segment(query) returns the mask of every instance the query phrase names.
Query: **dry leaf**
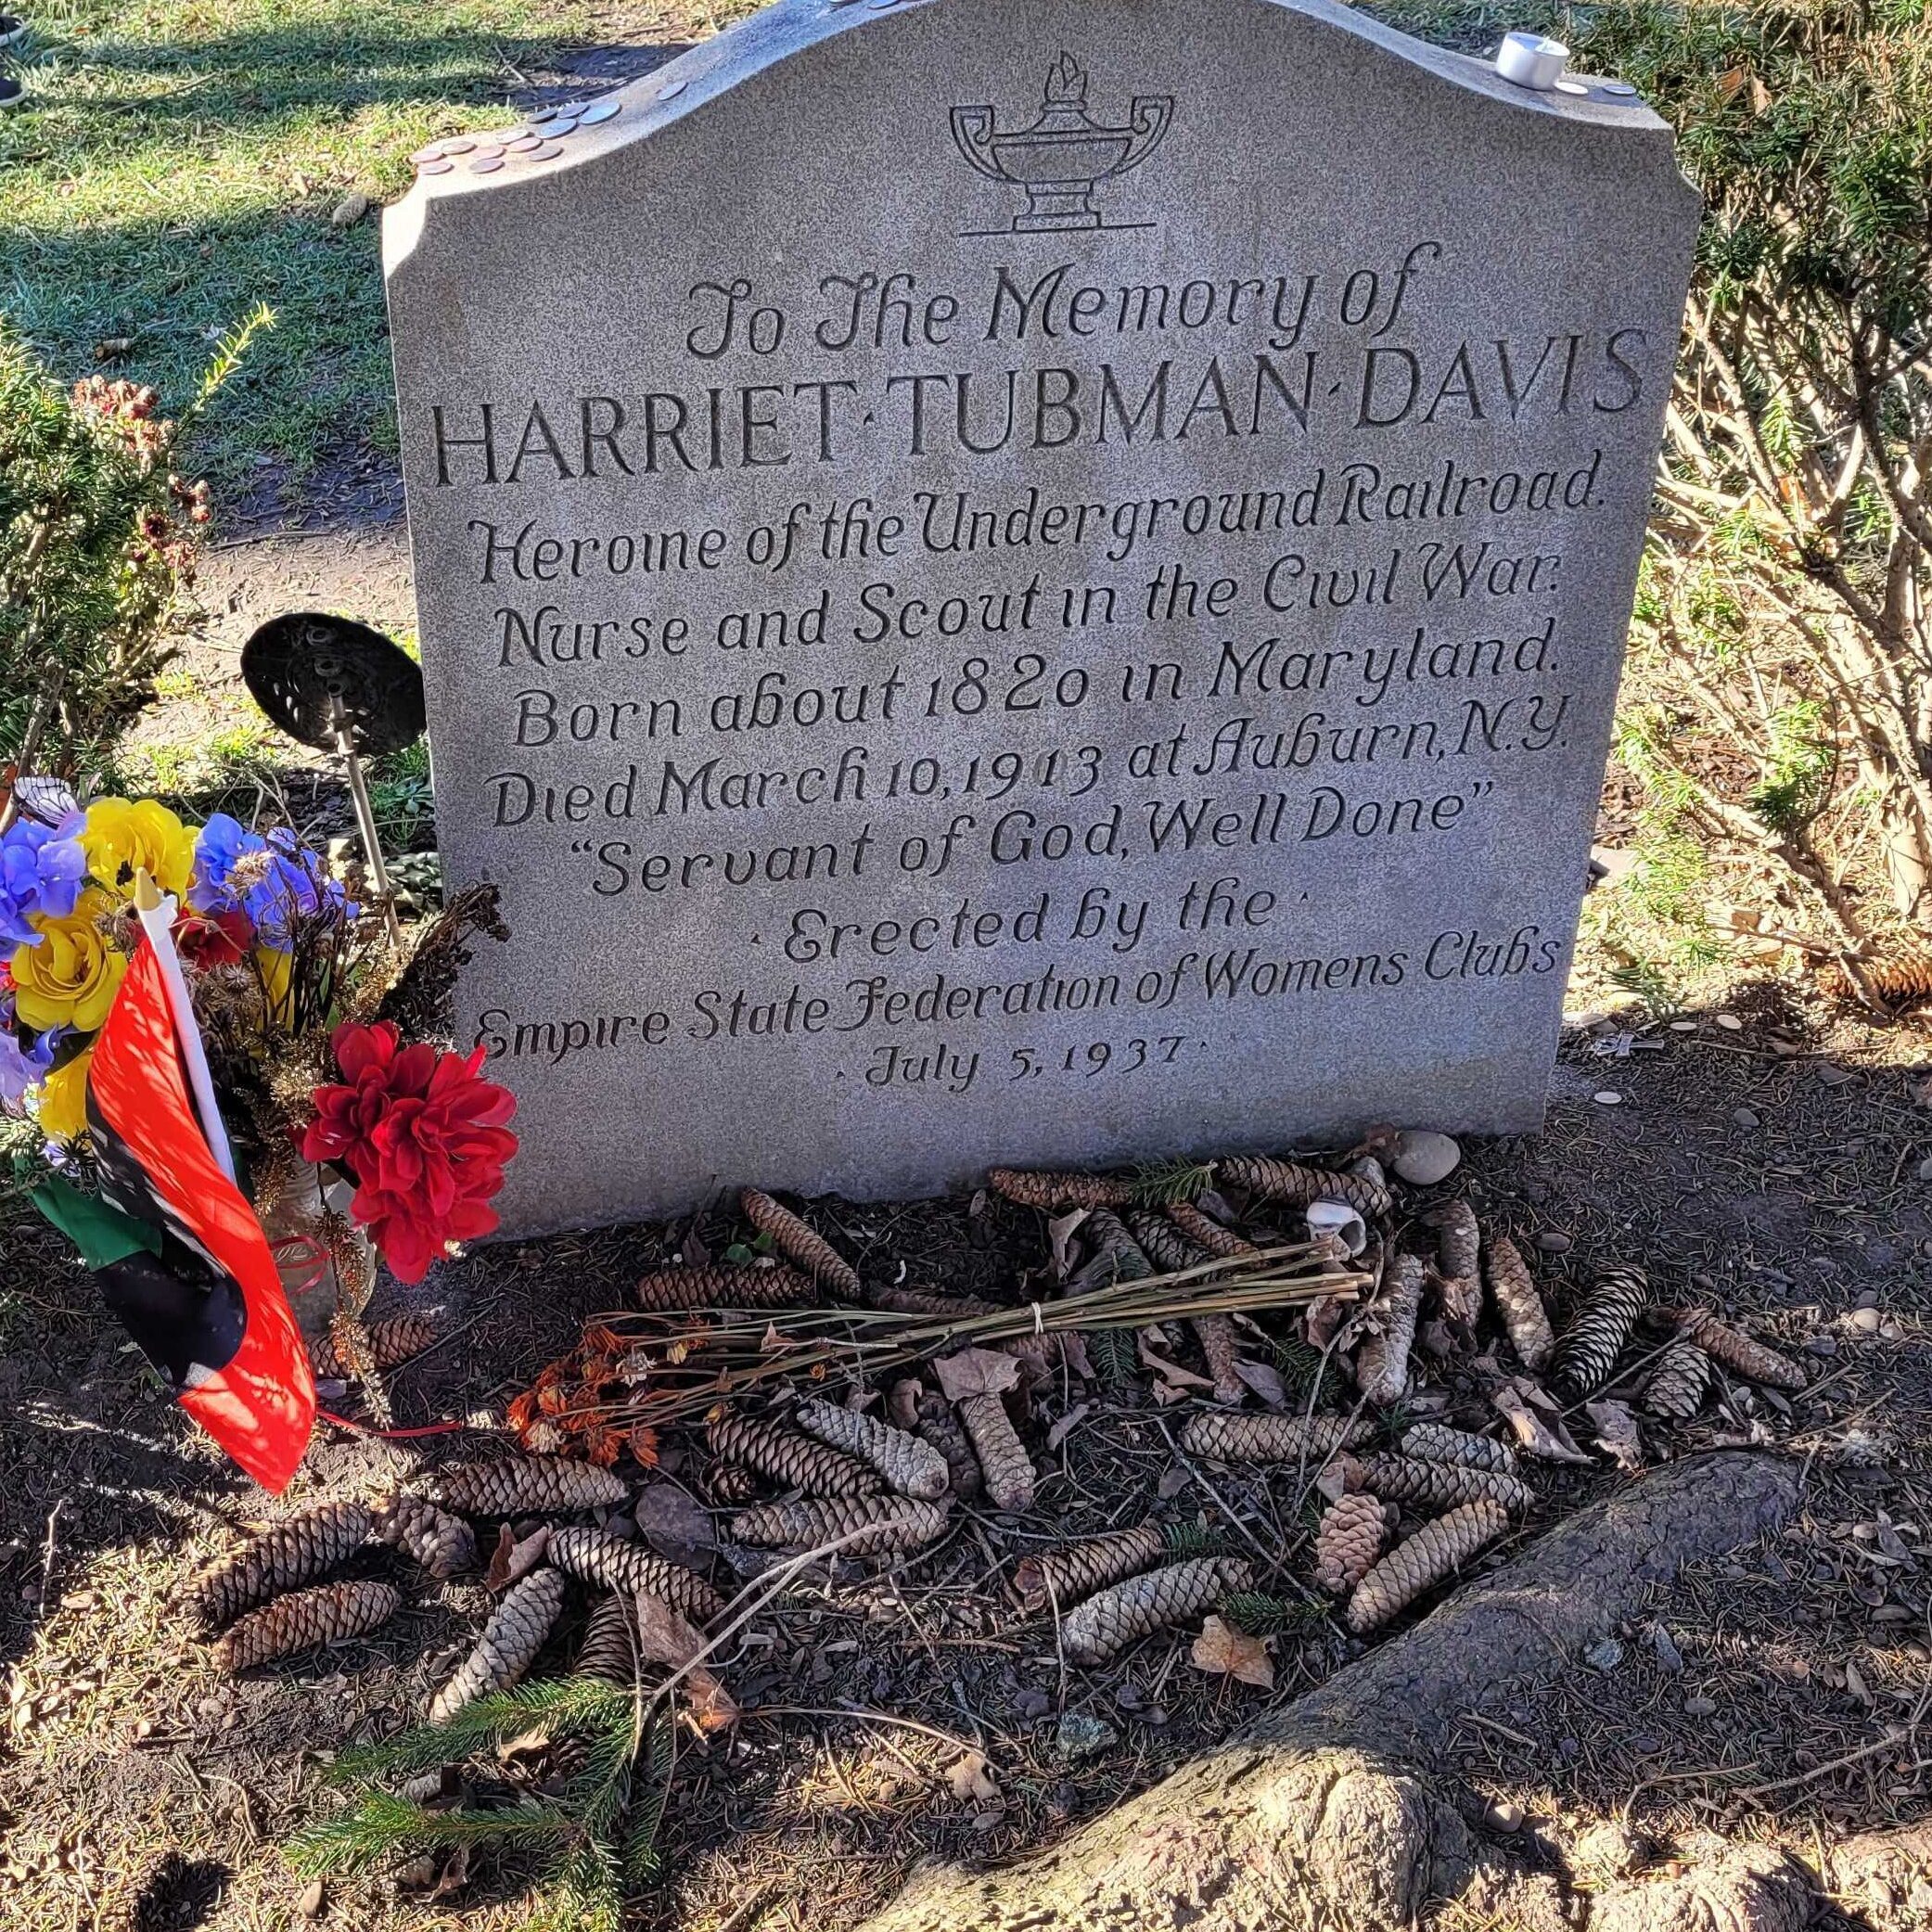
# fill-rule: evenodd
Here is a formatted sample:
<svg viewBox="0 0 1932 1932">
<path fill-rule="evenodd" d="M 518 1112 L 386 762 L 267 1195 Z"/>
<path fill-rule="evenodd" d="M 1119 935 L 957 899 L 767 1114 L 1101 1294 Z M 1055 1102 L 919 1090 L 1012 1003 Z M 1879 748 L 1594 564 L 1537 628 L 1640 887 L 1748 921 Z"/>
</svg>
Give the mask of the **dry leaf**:
<svg viewBox="0 0 1932 1932">
<path fill-rule="evenodd" d="M 1049 1451 L 1056 1450 L 1092 1408 L 1090 1403 L 1083 1401 L 1077 1404 L 1052 1425 L 1046 1438 L 1046 1446 Z"/>
<path fill-rule="evenodd" d="M 1285 1407 L 1286 1400 L 1286 1390 L 1280 1375 L 1273 1366 L 1265 1363 L 1238 1358 L 1234 1365 L 1236 1375 L 1264 1404 L 1275 1408 Z"/>
<path fill-rule="evenodd" d="M 1360 1485 L 1361 1465 L 1351 1456 L 1337 1452 L 1319 1470 L 1314 1479 L 1314 1489 L 1326 1501 L 1332 1503 Z"/>
<path fill-rule="evenodd" d="M 915 1428 L 918 1418 L 918 1402 L 923 1390 L 921 1383 L 917 1377 L 904 1377 L 893 1382 L 888 1399 L 888 1415 L 894 1426 L 909 1431 Z"/>
<path fill-rule="evenodd" d="M 1162 1472 L 1157 1482 L 1156 1493 L 1158 1500 L 1168 1501 L 1188 1486 L 1191 1478 L 1186 1469 L 1177 1465 Z"/>
<path fill-rule="evenodd" d="M 1644 1452 L 1636 1418 L 1626 1403 L 1614 1401 L 1586 1402 L 1585 1408 L 1597 1430 L 1597 1446 L 1611 1456 L 1622 1470 L 1633 1472 L 1644 1467 Z"/>
<path fill-rule="evenodd" d="M 635 1597 L 638 1650 L 641 1657 L 677 1670 L 689 1666 L 683 1682 L 687 1715 L 701 1733 L 710 1734 L 730 1727 L 736 1721 L 740 1711 L 715 1674 L 703 1665 L 691 1662 L 704 1650 L 705 1639 L 691 1623 L 654 1593 L 641 1591 Z"/>
<path fill-rule="evenodd" d="M 1202 1630 L 1195 1641 L 1189 1657 L 1195 1668 L 1210 1674 L 1223 1674 L 1261 1689 L 1273 1689 L 1274 1682 L 1273 1667 L 1267 1654 L 1268 1640 L 1240 1631 L 1212 1614 L 1205 1619 Z"/>
<path fill-rule="evenodd" d="M 1020 1377 L 1020 1364 L 1017 1357 L 977 1348 L 969 1348 L 939 1359 L 932 1365 L 947 1400 L 956 1402 L 971 1395 L 1002 1394 L 1016 1385 Z"/>
<path fill-rule="evenodd" d="M 1057 1281 L 1064 1281 L 1074 1265 L 1071 1245 L 1073 1235 L 1087 1217 L 1087 1209 L 1076 1209 L 1065 1215 L 1049 1219 L 1048 1229 L 1054 1279 Z"/>
<path fill-rule="evenodd" d="M 635 1508 L 636 1524 L 646 1544 L 675 1561 L 686 1560 L 692 1555 L 716 1548 L 716 1536 L 710 1515 L 675 1483 L 658 1482 L 644 1489 Z"/>
<path fill-rule="evenodd" d="M 450 1897 L 460 1891 L 468 1882 L 469 1848 L 460 1843 L 447 1854 L 428 1901 L 432 1903 Z"/>
<path fill-rule="evenodd" d="M 1576 1445 L 1564 1426 L 1559 1414 L 1548 1422 L 1535 1412 L 1529 1397 L 1542 1395 L 1535 1386 L 1519 1377 L 1505 1382 L 1492 1393 L 1492 1402 L 1511 1427 L 1519 1446 L 1528 1452 L 1550 1460 L 1590 1465 L 1592 1459 Z"/>
<path fill-rule="evenodd" d="M 540 1527 L 520 1542 L 517 1541 L 509 1523 L 505 1523 L 500 1529 L 497 1546 L 492 1556 L 484 1580 L 486 1588 L 493 1592 L 504 1592 L 539 1566 L 547 1553 L 552 1530 L 547 1525 Z"/>
<path fill-rule="evenodd" d="M 954 1797 L 963 1802 L 984 1804 L 999 1799 L 1000 1790 L 984 1754 L 973 1750 L 965 1754 L 951 1766 L 946 1776 Z"/>
<path fill-rule="evenodd" d="M 1157 1376 L 1156 1394 L 1158 1399 L 1168 1401 L 1184 1398 L 1189 1389 L 1213 1390 L 1213 1379 L 1185 1369 L 1151 1347 L 1145 1337 L 1147 1334 L 1159 1332 L 1144 1330 L 1136 1335 L 1137 1358 Z M 1171 1394 L 1164 1394 L 1162 1385 L 1172 1390 Z"/>
</svg>

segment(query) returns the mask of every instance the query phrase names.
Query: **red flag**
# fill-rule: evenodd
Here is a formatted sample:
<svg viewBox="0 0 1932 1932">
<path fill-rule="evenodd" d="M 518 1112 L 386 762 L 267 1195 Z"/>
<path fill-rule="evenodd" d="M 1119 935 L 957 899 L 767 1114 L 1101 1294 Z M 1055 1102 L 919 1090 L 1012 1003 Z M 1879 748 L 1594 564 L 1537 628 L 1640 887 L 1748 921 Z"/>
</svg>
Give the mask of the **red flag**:
<svg viewBox="0 0 1932 1932">
<path fill-rule="evenodd" d="M 273 1493 L 286 1489 L 307 1447 L 315 1416 L 315 1395 L 308 1355 L 262 1229 L 248 1201 L 218 1165 L 190 1097 L 173 1015 L 160 964 L 144 936 L 96 1043 L 88 1081 L 88 1119 L 109 1202 L 161 1231 L 164 1289 L 158 1302 L 150 1291 L 134 1332 L 152 1360 L 172 1381 L 182 1406 L 249 1476 Z"/>
</svg>

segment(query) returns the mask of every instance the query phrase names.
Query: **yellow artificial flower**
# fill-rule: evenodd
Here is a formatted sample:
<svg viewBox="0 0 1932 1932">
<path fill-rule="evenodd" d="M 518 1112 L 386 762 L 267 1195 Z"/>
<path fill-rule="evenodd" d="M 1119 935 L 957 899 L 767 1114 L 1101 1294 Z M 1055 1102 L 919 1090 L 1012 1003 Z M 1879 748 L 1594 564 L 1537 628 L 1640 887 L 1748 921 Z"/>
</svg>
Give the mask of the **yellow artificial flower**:
<svg viewBox="0 0 1932 1932">
<path fill-rule="evenodd" d="M 109 894 L 92 887 L 79 894 L 72 915 L 58 919 L 36 914 L 28 922 L 42 936 L 37 942 L 18 946 L 9 960 L 19 1019 L 36 1031 L 68 1024 L 86 1033 L 97 1030 L 105 1020 L 126 969 L 127 960 L 112 944 L 99 923 L 115 910 Z"/>
<path fill-rule="evenodd" d="M 80 840 L 94 878 L 123 899 L 132 894 L 136 868 L 146 868 L 162 892 L 185 895 L 195 865 L 196 834 L 173 812 L 153 800 L 103 799 L 89 806 Z"/>
<path fill-rule="evenodd" d="M 47 1076 L 37 1088 L 37 1115 L 42 1131 L 51 1139 L 72 1142 L 87 1130 L 86 1101 L 87 1079 L 94 1053 L 92 1045 Z"/>
<path fill-rule="evenodd" d="M 293 953 L 258 947 L 253 956 L 265 994 L 270 1023 L 286 1027 L 292 1022 L 291 984 L 293 970 Z"/>
</svg>

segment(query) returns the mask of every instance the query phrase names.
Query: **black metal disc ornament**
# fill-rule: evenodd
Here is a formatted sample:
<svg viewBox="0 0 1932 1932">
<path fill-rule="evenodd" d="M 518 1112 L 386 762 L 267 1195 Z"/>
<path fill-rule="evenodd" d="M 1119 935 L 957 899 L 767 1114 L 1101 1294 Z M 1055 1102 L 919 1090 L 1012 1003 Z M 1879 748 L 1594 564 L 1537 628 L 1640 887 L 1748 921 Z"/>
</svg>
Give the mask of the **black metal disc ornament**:
<svg viewBox="0 0 1932 1932">
<path fill-rule="evenodd" d="M 323 750 L 339 749 L 338 729 L 346 726 L 356 753 L 373 757 L 403 748 L 422 736 L 427 723 L 421 669 L 392 641 L 369 626 L 328 614 L 298 612 L 276 617 L 255 631 L 243 647 L 242 675 L 257 705 L 280 730 L 300 742 Z"/>
</svg>

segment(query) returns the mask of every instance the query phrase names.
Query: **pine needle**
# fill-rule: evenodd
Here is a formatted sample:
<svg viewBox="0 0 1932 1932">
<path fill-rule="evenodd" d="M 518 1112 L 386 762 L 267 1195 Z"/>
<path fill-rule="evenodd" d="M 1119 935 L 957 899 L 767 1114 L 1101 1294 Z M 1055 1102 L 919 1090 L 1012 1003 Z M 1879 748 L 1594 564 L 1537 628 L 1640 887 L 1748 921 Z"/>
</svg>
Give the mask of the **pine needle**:
<svg viewBox="0 0 1932 1932">
<path fill-rule="evenodd" d="M 1177 1201 L 1194 1201 L 1212 1184 L 1213 1171 L 1210 1163 L 1180 1160 L 1148 1164 L 1137 1170 L 1131 1184 L 1136 1204 L 1158 1207 Z"/>
</svg>

